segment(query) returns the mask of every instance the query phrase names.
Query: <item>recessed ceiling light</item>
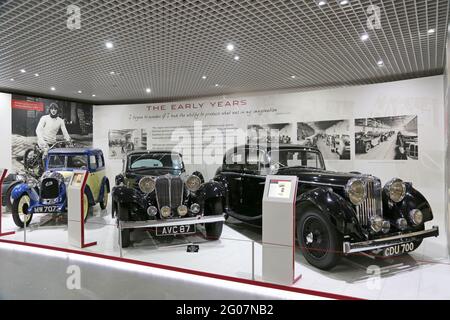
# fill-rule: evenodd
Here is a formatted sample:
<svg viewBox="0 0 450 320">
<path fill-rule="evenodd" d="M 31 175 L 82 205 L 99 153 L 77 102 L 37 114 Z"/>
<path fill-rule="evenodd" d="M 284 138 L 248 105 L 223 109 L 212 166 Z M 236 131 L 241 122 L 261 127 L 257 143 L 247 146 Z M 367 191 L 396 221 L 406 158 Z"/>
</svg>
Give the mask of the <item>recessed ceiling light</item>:
<svg viewBox="0 0 450 320">
<path fill-rule="evenodd" d="M 108 42 L 105 43 L 106 48 L 111 49 L 114 47 L 113 43 L 108 41 Z"/>
<path fill-rule="evenodd" d="M 377 63 L 377 64 L 379 67 L 383 67 L 384 65 L 384 61 L 383 60 L 379 60 Z"/>
<path fill-rule="evenodd" d="M 202 76 L 202 79 L 205 80 L 207 79 L 207 76 Z"/>
<path fill-rule="evenodd" d="M 20 72 L 22 73 L 26 73 L 26 70 L 25 69 L 21 69 Z"/>
<path fill-rule="evenodd" d="M 92 94 L 92 97 L 96 97 L 96 95 L 94 94 Z"/>
<path fill-rule="evenodd" d="M 34 74 L 35 77 L 39 77 L 39 74 L 37 73 Z"/>
<path fill-rule="evenodd" d="M 147 88 L 146 91 L 147 93 L 151 93 L 151 89 L 149 88 Z"/>
<path fill-rule="evenodd" d="M 341 5 L 345 5 L 349 4 L 349 0 L 340 0 L 339 3 Z"/>
<path fill-rule="evenodd" d="M 53 91 L 55 91 L 57 89 L 54 87 L 49 88 Z"/>
<path fill-rule="evenodd" d="M 233 44 L 228 44 L 227 47 L 228 52 L 229 51 L 233 51 L 235 47 L 234 46 Z"/>
<path fill-rule="evenodd" d="M 363 33 L 365 34 L 362 34 L 360 38 L 361 38 L 362 41 L 365 41 L 369 39 L 369 35 L 367 33 Z"/>
<path fill-rule="evenodd" d="M 240 61 L 240 57 L 236 55 L 234 58 L 234 60 L 238 61 L 239 59 Z"/>
<path fill-rule="evenodd" d="M 428 34 L 434 34 L 435 33 L 435 29 L 433 28 L 428 30 Z"/>
<path fill-rule="evenodd" d="M 215 87 L 219 87 L 219 84 L 215 84 Z"/>
<path fill-rule="evenodd" d="M 10 81 L 15 81 L 15 79 L 13 78 L 11 78 Z"/>
<path fill-rule="evenodd" d="M 116 72 L 112 71 L 111 70 L 110 75 L 115 75 L 115 73 Z"/>
<path fill-rule="evenodd" d="M 327 4 L 327 0 L 320 0 L 316 3 L 320 6 L 323 6 Z"/>
<path fill-rule="evenodd" d="M 292 79 L 296 79 L 296 76 L 294 75 L 291 76 Z"/>
<path fill-rule="evenodd" d="M 82 94 L 82 91 L 80 90 L 77 92 L 80 94 Z"/>
</svg>

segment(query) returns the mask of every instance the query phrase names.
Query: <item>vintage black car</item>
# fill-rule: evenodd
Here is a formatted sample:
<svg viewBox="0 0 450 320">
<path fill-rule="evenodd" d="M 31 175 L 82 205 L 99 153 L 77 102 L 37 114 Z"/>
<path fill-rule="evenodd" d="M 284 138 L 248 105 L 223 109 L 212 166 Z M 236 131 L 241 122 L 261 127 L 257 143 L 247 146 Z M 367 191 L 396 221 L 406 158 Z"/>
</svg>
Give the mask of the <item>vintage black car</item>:
<svg viewBox="0 0 450 320">
<path fill-rule="evenodd" d="M 156 230 L 156 236 L 175 236 L 196 233 L 197 225 L 204 225 L 207 239 L 215 240 L 220 238 L 225 220 L 223 206 L 225 191 L 220 183 L 214 181 L 205 183 L 202 174 L 197 172 L 187 176 L 181 154 L 168 151 L 135 151 L 126 155 L 123 172 L 116 177 L 116 184 L 112 192 L 113 204 L 113 216 L 117 215 L 121 232 L 122 247 L 129 247 L 131 243 L 130 232 L 139 228 Z"/>
<path fill-rule="evenodd" d="M 386 140 L 382 134 L 378 132 L 370 131 L 366 132 L 359 132 L 355 134 L 355 149 L 356 153 L 365 153 L 369 152 L 372 148 L 378 145 L 382 142 Z"/>
<path fill-rule="evenodd" d="M 360 252 L 369 252 L 376 255 L 398 255 L 410 252 L 418 248 L 424 238 L 438 236 L 440 230 L 436 227 L 425 231 L 425 223 L 433 219 L 432 209 L 424 196 L 410 184 L 396 178 L 389 181 L 383 186 L 378 177 L 357 173 L 344 173 L 327 171 L 319 149 L 293 145 L 281 145 L 276 148 L 264 148 L 246 145 L 232 149 L 225 154 L 223 166 L 217 171 L 214 180 L 223 184 L 226 190 L 226 200 L 225 211 L 228 215 L 248 223 L 262 224 L 262 201 L 266 174 L 297 176 L 299 180 L 296 209 L 296 235 L 298 243 L 307 261 L 314 266 L 323 269 L 329 269 L 336 265 L 342 255 Z"/>
</svg>

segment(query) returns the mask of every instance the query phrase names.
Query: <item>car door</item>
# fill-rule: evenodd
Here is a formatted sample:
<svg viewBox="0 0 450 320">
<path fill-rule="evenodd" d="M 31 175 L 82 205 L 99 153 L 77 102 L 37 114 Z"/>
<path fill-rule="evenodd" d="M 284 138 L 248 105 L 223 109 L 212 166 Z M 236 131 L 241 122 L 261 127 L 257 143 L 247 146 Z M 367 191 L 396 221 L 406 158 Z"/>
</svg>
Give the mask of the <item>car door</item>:
<svg viewBox="0 0 450 320">
<path fill-rule="evenodd" d="M 268 163 L 266 152 L 260 149 L 254 148 L 248 148 L 246 151 L 246 160 L 243 179 L 242 183 L 243 187 L 242 200 L 242 206 L 249 217 L 256 218 L 262 215 L 262 202 L 264 191 L 266 176 L 265 169 L 265 164 Z"/>
<path fill-rule="evenodd" d="M 238 214 L 244 214 L 244 209 L 242 205 L 243 183 L 243 171 L 245 158 L 245 154 L 244 149 L 240 148 L 234 148 L 228 152 L 224 158 L 222 169 L 220 174 L 221 178 L 225 179 L 228 186 L 227 201 L 228 209 Z"/>
<path fill-rule="evenodd" d="M 90 172 L 88 180 L 88 184 L 93 196 L 95 201 L 97 201 L 99 196 L 100 187 L 99 176 L 98 170 L 99 168 L 98 160 L 95 154 L 91 154 L 90 156 L 89 154 L 89 172 Z"/>
</svg>

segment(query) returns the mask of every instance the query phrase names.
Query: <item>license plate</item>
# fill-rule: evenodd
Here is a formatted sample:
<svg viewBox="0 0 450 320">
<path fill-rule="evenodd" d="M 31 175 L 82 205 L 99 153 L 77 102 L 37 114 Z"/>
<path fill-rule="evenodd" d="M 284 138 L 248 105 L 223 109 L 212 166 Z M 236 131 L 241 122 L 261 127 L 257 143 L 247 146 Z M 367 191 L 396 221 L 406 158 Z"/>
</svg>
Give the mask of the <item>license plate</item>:
<svg viewBox="0 0 450 320">
<path fill-rule="evenodd" d="M 58 212 L 58 206 L 41 206 L 39 207 L 35 207 L 34 209 L 34 213 L 54 213 Z"/>
<path fill-rule="evenodd" d="M 160 227 L 156 228 L 156 235 L 159 236 L 179 235 L 192 234 L 196 233 L 196 226 L 194 225 L 178 225 L 180 226 L 176 226 Z"/>
<path fill-rule="evenodd" d="M 388 257 L 391 256 L 395 256 L 410 252 L 414 250 L 415 248 L 415 246 L 413 242 L 408 242 L 410 243 L 404 243 L 390 247 L 384 249 L 384 256 Z"/>
</svg>

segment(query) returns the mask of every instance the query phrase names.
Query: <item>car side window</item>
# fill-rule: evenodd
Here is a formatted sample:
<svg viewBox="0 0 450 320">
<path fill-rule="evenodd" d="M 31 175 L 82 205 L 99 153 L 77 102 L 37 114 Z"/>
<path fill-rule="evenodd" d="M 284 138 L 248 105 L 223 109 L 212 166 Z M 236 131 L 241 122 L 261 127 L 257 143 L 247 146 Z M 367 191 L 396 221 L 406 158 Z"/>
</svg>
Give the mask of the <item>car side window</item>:
<svg viewBox="0 0 450 320">
<path fill-rule="evenodd" d="M 259 174 L 264 167 L 265 169 L 266 159 L 266 153 L 258 149 L 254 148 L 249 148 L 247 149 L 246 150 L 246 161 L 245 166 L 246 170 L 256 174 Z"/>
<path fill-rule="evenodd" d="M 92 170 L 96 170 L 98 167 L 97 160 L 95 155 L 91 155 L 89 158 L 89 161 L 90 167 Z"/>
</svg>

